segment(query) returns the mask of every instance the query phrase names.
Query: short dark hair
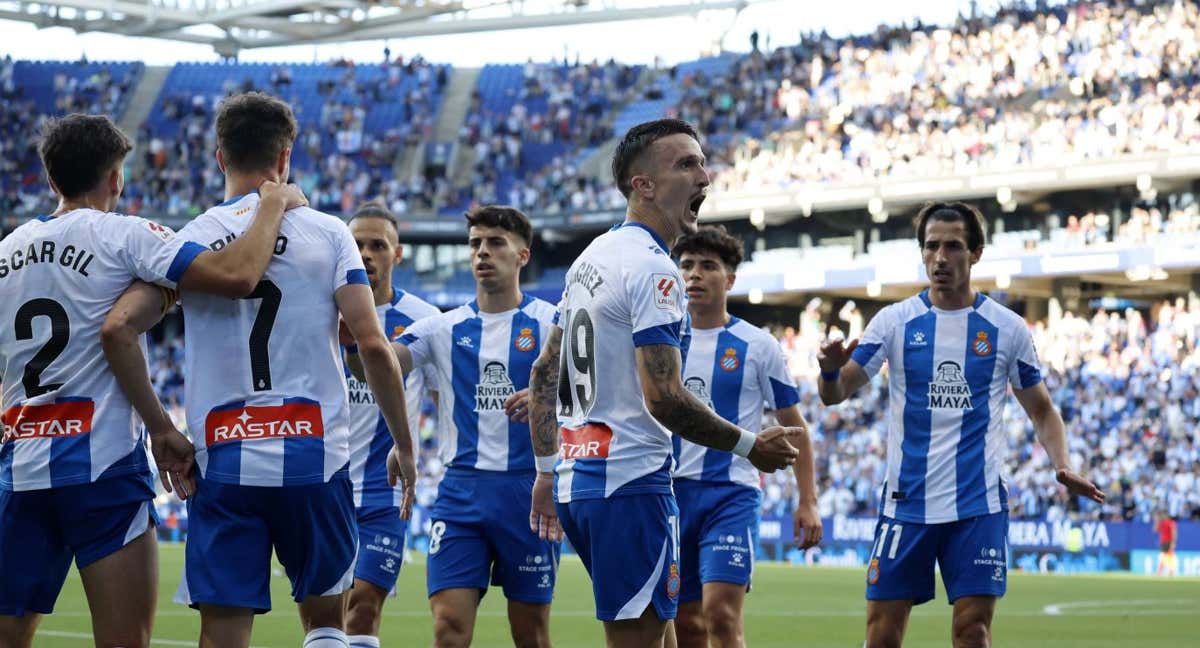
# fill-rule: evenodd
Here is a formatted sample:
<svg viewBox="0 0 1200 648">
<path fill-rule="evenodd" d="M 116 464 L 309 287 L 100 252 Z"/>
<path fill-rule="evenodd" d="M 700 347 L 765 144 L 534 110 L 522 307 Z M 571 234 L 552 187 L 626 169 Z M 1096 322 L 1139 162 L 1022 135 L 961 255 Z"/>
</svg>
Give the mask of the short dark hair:
<svg viewBox="0 0 1200 648">
<path fill-rule="evenodd" d="M 298 125 L 291 108 L 281 100 L 259 92 L 248 92 L 226 98 L 219 106 L 216 118 L 217 139 L 226 167 L 241 172 L 260 171 L 271 167 L 283 150 L 292 146 L 298 132 Z"/>
<path fill-rule="evenodd" d="M 681 259 L 685 253 L 700 254 L 712 254 L 717 256 L 730 272 L 734 272 L 744 258 L 744 248 L 741 240 L 729 234 L 723 225 L 701 227 L 694 233 L 684 235 L 677 239 L 671 254 L 677 259 Z"/>
<path fill-rule="evenodd" d="M 96 188 L 114 165 L 122 163 L 125 157 L 132 149 L 132 141 L 106 116 L 98 115 L 71 114 L 59 119 L 49 119 L 44 126 L 39 146 L 39 154 L 48 176 L 63 198 L 75 198 Z"/>
<path fill-rule="evenodd" d="M 963 223 L 967 236 L 967 246 L 969 250 L 976 251 L 982 248 L 985 242 L 986 228 L 982 214 L 978 209 L 964 202 L 952 201 L 948 202 L 929 202 L 922 206 L 914 221 L 919 247 L 924 248 L 927 223 L 931 220 L 946 222 L 959 222 Z"/>
<path fill-rule="evenodd" d="M 396 217 L 382 200 L 376 199 L 364 203 L 358 206 L 351 218 L 351 221 L 362 218 L 375 218 L 387 221 L 392 226 L 394 231 L 398 234 L 399 229 Z"/>
<path fill-rule="evenodd" d="M 699 137 L 695 129 L 685 121 L 677 119 L 659 119 L 634 126 L 623 137 L 613 154 L 611 170 L 618 189 L 627 199 L 632 192 L 630 177 L 631 167 L 649 148 L 657 140 L 675 134 L 686 134 L 699 142 Z"/>
<path fill-rule="evenodd" d="M 475 226 L 497 227 L 513 233 L 522 239 L 527 247 L 531 245 L 533 233 L 532 226 L 527 216 L 517 209 L 508 206 L 494 205 L 484 205 L 468 211 L 465 215 L 468 229 Z"/>
</svg>

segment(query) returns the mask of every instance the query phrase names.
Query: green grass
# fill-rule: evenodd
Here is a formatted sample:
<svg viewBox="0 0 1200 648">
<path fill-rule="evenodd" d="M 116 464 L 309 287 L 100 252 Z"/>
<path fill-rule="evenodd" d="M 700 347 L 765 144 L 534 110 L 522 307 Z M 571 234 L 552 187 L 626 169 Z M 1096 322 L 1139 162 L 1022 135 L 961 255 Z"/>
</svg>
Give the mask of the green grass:
<svg viewBox="0 0 1200 648">
<path fill-rule="evenodd" d="M 1200 634 L 1200 579 L 1157 580 L 1129 575 L 1061 576 L 1011 574 L 1008 596 L 1001 601 L 993 630 L 997 646 L 1101 648 L 1105 647 L 1172 648 L 1195 645 Z M 754 592 L 748 597 L 746 616 L 747 644 L 753 648 L 790 646 L 856 648 L 862 646 L 865 570 L 760 564 L 756 569 Z M 593 615 L 590 581 L 578 560 L 564 558 L 552 618 L 552 635 L 557 648 L 602 646 L 602 628 Z M 405 565 L 399 585 L 400 595 L 386 604 L 382 633 L 384 647 L 392 648 L 430 645 L 431 626 L 425 593 L 423 564 Z M 155 632 L 156 646 L 195 645 L 199 624 L 198 613 L 170 601 L 182 573 L 183 554 L 181 545 L 161 545 L 162 588 Z M 90 645 L 88 610 L 77 574 L 73 571 L 57 604 L 56 613 L 44 619 L 36 646 L 73 648 Z M 253 645 L 265 648 L 295 648 L 303 638 L 284 576 L 272 580 L 275 611 L 256 618 Z M 914 609 L 905 646 L 912 647 L 948 646 L 950 611 L 939 583 L 938 600 Z M 475 646 L 510 646 L 502 596 L 494 590 L 482 603 Z"/>
</svg>

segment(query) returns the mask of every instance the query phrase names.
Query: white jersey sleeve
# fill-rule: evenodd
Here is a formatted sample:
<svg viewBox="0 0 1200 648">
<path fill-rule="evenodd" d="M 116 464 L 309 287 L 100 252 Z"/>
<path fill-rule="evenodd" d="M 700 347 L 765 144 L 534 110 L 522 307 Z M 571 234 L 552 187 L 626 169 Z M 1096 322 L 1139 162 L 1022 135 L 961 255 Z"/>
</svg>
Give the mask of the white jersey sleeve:
<svg viewBox="0 0 1200 648">
<path fill-rule="evenodd" d="M 867 326 L 857 347 L 852 354 L 852 359 L 860 365 L 870 379 L 878 374 L 884 362 L 891 355 L 890 342 L 897 324 L 896 318 L 897 312 L 895 306 L 887 306 L 874 316 Z"/>
<path fill-rule="evenodd" d="M 144 281 L 173 288 L 177 285 L 184 272 L 199 254 L 206 251 L 203 246 L 177 235 L 168 227 L 137 217 L 128 217 L 115 221 L 121 236 L 120 256 L 130 274 Z"/>
<path fill-rule="evenodd" d="M 665 344 L 679 348 L 682 340 L 682 327 L 686 312 L 681 276 L 668 260 L 667 263 L 650 263 L 637 267 L 623 276 L 627 293 L 632 323 L 634 346 L 638 347 L 656 344 Z M 659 260 L 651 256 L 651 261 Z"/>
<path fill-rule="evenodd" d="M 407 347 L 412 356 L 413 366 L 414 371 L 419 370 L 424 371 L 427 379 L 431 376 L 436 376 L 436 350 L 442 347 L 436 341 L 445 328 L 439 320 L 443 315 L 425 318 L 416 322 L 405 330 L 399 341 Z M 426 384 L 437 384 L 436 379 L 431 383 Z"/>
<path fill-rule="evenodd" d="M 333 232 L 334 243 L 336 258 L 336 266 L 333 276 L 332 293 L 349 283 L 368 284 L 368 280 L 361 256 L 357 249 L 357 245 L 348 228 Z"/>
<path fill-rule="evenodd" d="M 799 391 L 790 372 L 780 344 L 773 336 L 764 332 L 752 349 L 758 356 L 761 364 L 757 375 L 767 410 L 774 411 L 786 408 L 796 404 L 800 401 Z"/>
<path fill-rule="evenodd" d="M 1031 334 L 1027 327 L 1013 327 L 1014 341 L 1013 339 L 1012 360 L 1008 369 L 1008 379 L 1013 389 L 1019 390 L 1033 387 L 1042 382 L 1042 376 Z"/>
</svg>

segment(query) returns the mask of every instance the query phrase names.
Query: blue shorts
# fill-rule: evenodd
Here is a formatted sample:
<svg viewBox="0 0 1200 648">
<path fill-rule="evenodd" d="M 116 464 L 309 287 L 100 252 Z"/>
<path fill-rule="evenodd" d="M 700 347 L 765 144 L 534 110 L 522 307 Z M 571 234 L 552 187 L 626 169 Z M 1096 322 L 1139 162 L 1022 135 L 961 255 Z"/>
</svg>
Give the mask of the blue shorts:
<svg viewBox="0 0 1200 648">
<path fill-rule="evenodd" d="M 684 603 L 701 600 L 703 583 L 722 582 L 749 587 L 753 568 L 754 546 L 761 513 L 761 493 L 756 489 L 741 484 L 705 482 L 680 478 L 673 483 L 680 513 L 680 574 L 682 581 L 679 602 Z"/>
<path fill-rule="evenodd" d="M 29 612 L 47 614 L 52 612 L 73 558 L 78 568 L 82 569 L 118 551 L 158 523 L 153 504 L 154 492 L 149 474 L 116 476 L 91 483 L 29 491 L 0 491 L 0 615 L 21 616 Z"/>
<path fill-rule="evenodd" d="M 939 524 L 904 523 L 882 515 L 877 523 L 872 554 L 868 569 L 866 595 L 867 600 L 912 600 L 916 605 L 934 599 L 934 564 L 936 559 L 951 604 L 963 596 L 1003 596 L 1006 591 L 1008 512 L 1001 512 Z"/>
<path fill-rule="evenodd" d="M 356 508 L 358 528 L 358 552 L 354 574 L 354 578 L 369 582 L 389 592 L 394 588 L 402 565 L 408 522 L 400 518 L 400 507 Z"/>
<path fill-rule="evenodd" d="M 559 544 L 542 540 L 529 529 L 528 520 L 534 472 L 513 473 L 452 468 L 442 478 L 432 512 L 427 565 L 427 590 L 430 597 L 442 590 L 458 588 L 480 589 L 484 594 L 490 583 L 501 587 L 507 599 L 530 604 L 548 604 L 552 600 L 560 551 Z"/>
<path fill-rule="evenodd" d="M 556 506 L 562 527 L 592 579 L 597 618 L 606 621 L 638 619 L 651 603 L 661 621 L 675 619 L 681 583 L 679 568 L 679 511 L 674 496 L 669 494 L 638 494 L 626 496 L 577 500 Z"/>
<path fill-rule="evenodd" d="M 351 588 L 358 538 L 350 479 L 343 476 L 321 484 L 279 487 L 242 486 L 203 480 L 188 502 L 189 532 L 185 550 L 185 573 L 175 600 L 195 607 L 200 604 L 245 608 L 261 613 L 271 610 L 270 587 L 272 548 L 292 583 L 292 596 L 297 603 L 307 597 L 337 595 Z"/>
</svg>

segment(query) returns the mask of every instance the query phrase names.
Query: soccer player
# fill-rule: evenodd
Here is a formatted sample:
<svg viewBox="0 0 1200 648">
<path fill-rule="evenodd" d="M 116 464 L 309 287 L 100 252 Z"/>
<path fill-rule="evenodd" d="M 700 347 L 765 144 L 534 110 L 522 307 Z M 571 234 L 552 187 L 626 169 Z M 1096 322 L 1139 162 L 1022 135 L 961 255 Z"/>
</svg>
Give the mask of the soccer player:
<svg viewBox="0 0 1200 648">
<path fill-rule="evenodd" d="M 345 648 L 349 644 L 344 630 L 345 594 L 352 584 L 358 540 L 349 465 L 348 397 L 338 342 L 339 313 L 357 342 L 366 377 L 393 439 L 386 465 L 390 482 L 404 481 L 399 516 L 407 518 L 411 510 L 415 469 L 405 407 L 402 375 L 381 328 L 361 256 L 347 227 L 338 219 L 305 207 L 288 211 L 264 277 L 243 300 L 218 299 L 183 290 L 187 352 L 185 401 L 202 481 L 189 503 L 189 527 L 184 576 L 177 599 L 201 610 L 201 647 L 248 647 L 254 614 L 269 611 L 272 549 L 287 573 L 305 633 L 305 648 Z M 222 101 L 216 118 L 217 158 L 226 180 L 226 200 L 189 223 L 179 234 L 217 250 L 238 238 L 261 197 L 252 190 L 264 180 L 286 179 L 297 124 L 287 104 L 259 93 L 245 93 Z"/>
<path fill-rule="evenodd" d="M 1157 562 L 1156 575 L 1178 576 L 1178 565 L 1176 551 L 1178 536 L 1178 525 L 1165 509 L 1159 512 L 1158 519 L 1155 528 L 1160 538 L 1160 549 Z"/>
<path fill-rule="evenodd" d="M 129 139 L 106 117 L 75 114 L 46 123 L 39 149 L 52 191 L 61 198 L 56 211 L 19 227 L 0 243 L 0 364 L 3 368 L 3 436 L 0 442 L 0 646 L 29 646 L 42 614 L 50 614 L 74 557 L 92 613 L 94 637 L 98 645 L 148 646 L 157 595 L 157 559 L 152 474 L 145 445 L 148 436 L 166 488 L 189 496 L 191 445 L 176 429 L 160 406 L 146 377 L 144 392 L 124 395 L 121 366 L 149 373 L 137 343 L 118 349 L 116 330 L 101 326 L 110 309 L 134 279 L 237 297 L 264 272 L 286 205 L 304 203 L 296 189 L 265 182 L 261 188 L 264 198 L 244 238 L 220 253 L 209 252 L 151 221 L 113 213 L 124 185 L 123 162 L 131 147 Z M 163 298 L 156 287 L 154 308 L 161 314 Z M 110 368 L 101 354 L 109 350 L 115 365 Z M 133 417 L 136 408 L 148 431 Z"/>
<path fill-rule="evenodd" d="M 532 433 L 538 468 L 528 525 L 539 537 L 557 539 L 565 532 L 592 577 L 597 616 L 603 623 L 609 646 L 661 646 L 666 623 L 675 617 L 680 586 L 677 506 L 671 487 L 672 445 L 670 434 L 746 457 L 759 469 L 773 471 L 794 463 L 797 453 L 784 437 L 799 430 L 774 427 L 757 436 L 721 418 L 683 387 L 680 350 L 686 313 L 682 278 L 671 259 L 667 242 L 697 229 L 697 213 L 710 183 L 696 131 L 684 121 L 665 119 L 637 125 L 626 134 L 614 153 L 613 176 L 628 202 L 627 221 L 592 242 L 570 268 L 559 315 L 531 376 Z"/>
<path fill-rule="evenodd" d="M 970 287 L 971 268 L 982 256 L 985 236 L 982 216 L 975 208 L 960 202 L 929 203 L 920 210 L 914 224 L 930 286 L 919 294 L 880 311 L 868 325 L 860 342 L 827 341 L 818 353 L 820 398 L 827 405 L 839 404 L 864 385 L 888 362 L 891 419 L 888 434 L 887 471 L 881 494 L 881 510 L 867 576 L 867 648 L 900 646 L 912 606 L 933 600 L 935 559 L 953 607 L 952 642 L 959 648 L 990 645 L 990 627 L 997 599 L 1005 594 L 1008 526 L 1003 417 L 1008 385 L 1031 420 L 1058 478 L 1071 494 L 1103 502 L 1103 492 L 1070 468 L 1064 426 L 1043 382 L 1029 331 L 1021 317 Z"/>
<path fill-rule="evenodd" d="M 402 563 L 408 524 L 400 516 L 403 492 L 388 483 L 386 460 L 393 443 L 391 434 L 367 384 L 347 374 L 350 403 L 350 475 L 354 488 L 354 501 L 358 527 L 358 554 L 353 587 L 349 595 L 346 628 L 351 648 L 377 647 L 381 612 L 386 598 L 395 585 Z M 362 258 L 373 295 L 378 319 L 390 341 L 398 339 L 412 322 L 441 313 L 437 308 L 392 284 L 393 268 L 403 260 L 395 218 L 383 203 L 370 202 L 360 206 L 351 219 L 349 227 Z M 406 411 L 414 449 L 419 445 L 416 435 L 426 372 L 410 371 L 405 378 Z"/>
<path fill-rule="evenodd" d="M 484 205 L 466 214 L 472 271 L 476 281 L 476 299 L 454 310 L 413 323 L 393 347 L 405 372 L 432 366 L 439 396 L 439 452 L 446 469 L 432 510 L 427 565 L 427 588 L 434 620 L 434 644 L 440 648 L 471 645 L 478 605 L 490 582 L 502 587 L 506 599 L 511 633 L 516 646 L 549 647 L 549 615 L 560 549 L 557 543 L 530 535 L 520 514 L 530 502 L 535 470 L 528 425 L 528 384 L 531 367 L 552 325 L 554 306 L 521 293 L 518 273 L 529 261 L 533 230 L 526 216 L 514 208 Z M 357 371 L 353 356 L 348 357 L 352 371 Z"/>
<path fill-rule="evenodd" d="M 722 418 L 755 434 L 762 428 L 764 405 L 778 423 L 800 431 L 791 438 L 799 453 L 794 468 L 801 498 L 794 514 L 796 541 L 803 550 L 819 543 L 822 527 L 818 511 L 813 451 L 806 424 L 798 408 L 799 395 L 778 342 L 771 334 L 727 313 L 727 292 L 732 288 L 743 253 L 742 243 L 719 227 L 705 227 L 680 238 L 673 247 L 684 280 L 691 325 L 691 340 L 684 365 L 684 386 Z M 677 464 L 674 474 L 674 490 L 680 513 L 680 591 L 676 632 L 680 648 L 743 647 L 742 608 L 750 584 L 761 508 L 760 472 L 745 458 L 675 437 Z"/>
</svg>

